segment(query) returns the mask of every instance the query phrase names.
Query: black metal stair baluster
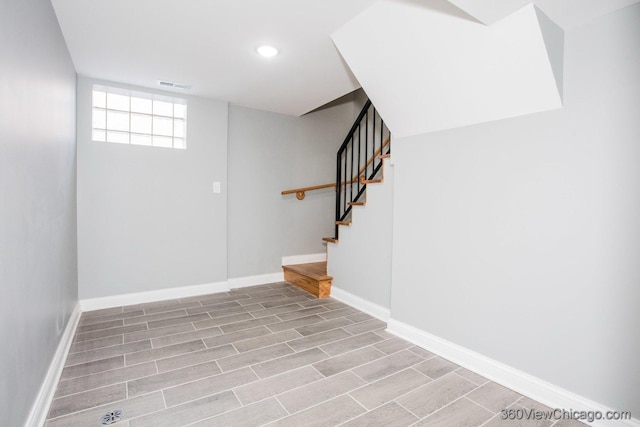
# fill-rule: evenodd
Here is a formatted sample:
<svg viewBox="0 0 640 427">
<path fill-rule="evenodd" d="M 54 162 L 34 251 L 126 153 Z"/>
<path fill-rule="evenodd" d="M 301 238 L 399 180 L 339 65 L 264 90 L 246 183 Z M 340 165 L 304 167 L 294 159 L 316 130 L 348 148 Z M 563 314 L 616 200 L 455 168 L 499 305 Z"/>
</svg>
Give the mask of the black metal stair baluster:
<svg viewBox="0 0 640 427">
<path fill-rule="evenodd" d="M 360 141 L 362 141 L 362 129 L 358 128 L 358 157 L 356 160 L 356 200 L 358 200 L 358 195 L 360 192 Z M 353 149 L 357 148 L 354 145 Z"/>
<path fill-rule="evenodd" d="M 375 108 L 374 107 L 373 112 L 373 119 L 372 134 L 375 135 L 376 112 Z M 368 145 L 369 139 L 367 134 L 367 138 L 365 141 L 365 157 L 369 155 L 367 153 L 368 151 Z M 368 175 L 368 158 L 365 163 L 365 165 L 364 176 L 367 177 Z"/>
<path fill-rule="evenodd" d="M 352 180 L 353 175 L 353 171 L 354 153 L 354 140 L 352 135 L 351 142 L 351 160 L 350 164 L 351 168 L 351 172 L 349 175 L 351 182 L 349 187 L 350 189 L 350 201 L 353 202 L 353 178 Z M 359 131 L 359 125 L 358 127 L 358 133 Z"/>
<path fill-rule="evenodd" d="M 340 184 L 342 180 L 341 175 L 341 158 L 342 152 L 339 150 L 336 157 L 336 171 L 337 169 L 336 178 L 336 196 L 335 219 L 336 223 L 334 225 L 334 238 L 337 240 L 339 237 L 339 227 L 337 223 L 341 214 L 340 209 L 341 211 L 340 201 L 341 203 L 341 186 Z"/>
<path fill-rule="evenodd" d="M 383 154 L 384 152 L 384 122 L 381 118 L 382 127 L 381 125 L 380 134 L 380 142 L 381 140 L 380 154 Z M 380 162 L 382 162 L 382 159 L 380 159 Z"/>
<path fill-rule="evenodd" d="M 344 179 L 343 177 L 344 183 L 343 198 L 344 202 L 343 207 L 343 211 L 341 216 L 338 220 L 342 220 L 344 217 L 348 208 L 347 201 L 347 191 L 346 184 L 348 179 L 347 176 L 347 152 L 345 148 L 344 157 Z"/>
<path fill-rule="evenodd" d="M 367 110 L 367 113 L 365 117 L 365 139 L 368 139 L 369 130 L 368 121 L 369 112 Z M 365 169 L 364 174 L 366 180 L 366 168 L 367 160 L 365 157 Z M 365 156 L 366 158 L 366 153 Z"/>
</svg>

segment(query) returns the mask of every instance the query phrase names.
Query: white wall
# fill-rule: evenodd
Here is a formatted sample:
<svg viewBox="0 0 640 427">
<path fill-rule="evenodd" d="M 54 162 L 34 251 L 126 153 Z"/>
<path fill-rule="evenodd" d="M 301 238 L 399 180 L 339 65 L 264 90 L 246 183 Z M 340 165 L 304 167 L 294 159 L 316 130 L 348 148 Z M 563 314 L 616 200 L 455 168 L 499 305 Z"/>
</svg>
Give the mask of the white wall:
<svg viewBox="0 0 640 427">
<path fill-rule="evenodd" d="M 0 17 L 0 205 L 0 343 L 0 410 L 3 426 L 22 426 L 41 386 L 77 299 L 75 101 L 76 74 L 50 3 L 46 0 L 3 1 Z"/>
<path fill-rule="evenodd" d="M 563 76 L 554 69 L 553 56 L 548 55 L 545 42 L 562 40 L 562 31 L 531 4 L 520 9 L 494 25 L 488 26 L 479 23 L 446 0 L 381 0 L 372 5 L 331 35 L 339 51 L 396 137 L 403 137 L 561 108 L 562 103 L 555 77 Z"/>
<path fill-rule="evenodd" d="M 394 141 L 395 174 L 392 318 L 489 357 L 582 396 L 617 409 L 640 414 L 640 330 L 640 220 L 640 79 L 640 6 L 633 6 L 565 34 L 564 109 Z"/>
<path fill-rule="evenodd" d="M 386 309 L 390 308 L 392 268 L 392 248 L 394 168 L 385 160 L 383 183 L 369 184 L 366 191 L 366 206 L 356 206 L 352 208 L 352 226 L 340 226 L 339 235 L 339 244 L 328 244 L 328 274 L 334 277 L 331 285 Z"/>
<path fill-rule="evenodd" d="M 324 252 L 325 248 L 321 238 L 332 235 L 335 212 L 335 194 L 332 188 L 307 193 L 305 200 L 297 201 L 294 194 L 282 196 L 281 191 L 295 188 L 335 182 L 335 155 L 359 111 L 362 96 L 350 97 L 301 117 L 290 116 L 234 106 L 229 108 L 229 277 L 233 278 L 281 272 L 281 260 L 282 256 L 309 254 Z"/>
<path fill-rule="evenodd" d="M 78 86 L 78 212 L 79 290 L 81 299 L 225 281 L 227 277 L 227 184 L 227 103 L 187 96 L 187 150 L 182 150 L 91 141 L 91 93 L 94 80 L 81 77 Z M 212 181 L 222 182 L 222 194 L 212 194 Z M 124 86 L 107 82 L 96 82 L 107 85 Z"/>
</svg>

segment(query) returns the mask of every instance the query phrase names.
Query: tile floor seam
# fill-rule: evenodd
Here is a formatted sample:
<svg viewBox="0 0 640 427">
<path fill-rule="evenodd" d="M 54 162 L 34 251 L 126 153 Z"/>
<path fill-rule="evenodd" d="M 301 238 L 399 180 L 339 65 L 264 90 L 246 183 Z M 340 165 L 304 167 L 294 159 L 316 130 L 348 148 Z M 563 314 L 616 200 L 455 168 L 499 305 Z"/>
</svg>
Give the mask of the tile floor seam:
<svg viewBox="0 0 640 427">
<path fill-rule="evenodd" d="M 117 346 L 120 345 L 127 344 L 123 342 L 124 343 L 109 345 L 109 346 L 94 348 L 87 350 L 80 351 L 76 352 L 71 352 L 71 350 L 68 354 L 68 356 L 70 355 L 82 353 L 93 350 L 104 349 Z M 96 341 L 94 340 L 90 340 L 86 341 L 82 341 L 85 342 Z M 95 340 L 98 340 L 102 338 L 99 338 Z M 121 335 L 119 336 L 123 336 L 125 335 Z M 138 340 L 141 341 L 143 340 Z M 138 341 L 133 341 L 136 342 Z"/>
<path fill-rule="evenodd" d="M 228 374 L 235 371 L 243 369 L 244 368 L 240 368 L 233 371 L 224 372 L 220 372 L 216 374 L 204 377 L 201 377 L 181 383 L 176 384 L 144 393 L 134 397 L 138 397 L 156 392 L 162 392 L 164 397 L 164 392 L 173 388 L 180 387 L 197 382 L 202 380 L 209 379 L 216 376 L 224 374 Z M 175 407 L 217 394 L 231 389 L 226 389 L 224 390 L 200 396 L 196 398 L 173 405 L 170 407 Z"/>
<path fill-rule="evenodd" d="M 125 381 L 120 381 L 113 383 L 107 384 L 85 390 L 83 390 L 56 397 L 52 398 L 52 402 L 63 398 L 67 398 L 70 397 L 84 393 L 91 392 L 101 389 L 121 384 L 125 384 L 125 388 L 127 387 L 126 383 L 127 383 L 126 379 Z"/>
<path fill-rule="evenodd" d="M 411 389 L 401 394 L 396 396 L 389 401 L 394 401 L 398 404 L 397 400 L 427 385 L 432 383 L 432 381 L 426 383 L 418 385 Z M 362 388 L 373 385 L 382 380 L 388 378 L 392 376 L 408 370 L 414 370 L 416 373 L 424 376 L 423 374 L 409 367 L 409 368 L 404 369 L 376 380 L 376 381 L 369 383 L 361 387 Z M 359 403 L 360 403 L 356 397 L 350 396 Z M 353 393 L 357 390 L 352 390 Z M 410 411 L 412 414 L 414 413 Z M 387 403 L 389 402 L 384 402 Z"/>
<path fill-rule="evenodd" d="M 248 367 L 251 371 L 258 379 L 258 380 L 250 382 L 250 383 L 243 384 L 242 386 L 246 385 L 262 380 L 258 374 L 253 368 L 253 366 L 250 366 Z"/>
<path fill-rule="evenodd" d="M 168 407 L 168 405 L 167 405 L 165 396 L 164 391 L 160 391 L 163 401 L 164 407 L 163 409 L 167 409 Z"/>
<path fill-rule="evenodd" d="M 124 366 L 120 367 L 96 372 L 81 376 L 77 377 L 73 377 L 68 379 L 60 380 L 58 381 L 58 385 L 61 383 L 65 383 L 69 381 L 73 381 L 88 377 L 94 375 L 99 374 L 103 374 L 108 372 L 115 371 L 122 369 L 127 368 L 127 366 Z M 150 363 L 148 362 L 143 362 L 146 363 Z M 114 356 L 117 357 L 119 356 Z"/>
<path fill-rule="evenodd" d="M 463 395 L 446 404 L 445 406 L 441 407 L 421 418 L 421 420 L 425 419 L 441 411 L 455 403 L 464 399 L 470 402 L 471 403 L 476 405 L 486 410 L 491 414 L 493 414 L 488 418 L 490 419 L 492 418 L 497 414 L 492 411 L 490 411 L 486 408 L 481 405 L 479 405 L 467 398 L 466 395 Z"/>
<path fill-rule="evenodd" d="M 278 403 L 283 409 L 287 415 L 271 422 L 272 423 L 276 422 L 277 421 L 285 419 L 293 414 L 288 411 L 284 406 L 277 396 L 273 396 Z"/>
<path fill-rule="evenodd" d="M 486 381 L 481 384 L 478 384 L 471 380 L 461 375 L 457 372 L 460 369 L 467 369 L 465 368 L 462 367 L 450 372 L 465 380 L 470 382 L 475 385 L 477 385 L 477 388 L 479 388 L 491 381 L 487 379 Z"/>
<path fill-rule="evenodd" d="M 416 372 L 415 373 L 425 377 L 431 381 L 422 385 L 416 388 L 419 388 L 434 381 L 434 380 L 423 373 L 414 369 L 415 365 L 422 362 L 418 362 L 412 365 L 411 365 L 399 370 L 375 379 L 376 380 L 370 381 L 366 379 L 354 372 L 353 373 L 365 381 L 369 385 L 377 383 L 377 382 L 390 377 L 399 373 L 410 369 Z M 358 366 L 359 367 L 363 366 L 367 364 L 377 362 L 385 358 L 381 356 L 381 358 L 368 362 L 362 365 Z M 349 369 L 352 370 L 358 368 L 356 367 Z"/>
<path fill-rule="evenodd" d="M 152 348 L 148 348 L 150 349 L 145 349 L 141 350 L 118 354 L 114 354 L 101 357 L 96 359 L 92 359 L 80 362 L 70 365 L 65 365 L 64 364 L 63 369 L 76 367 L 84 364 L 102 361 L 108 359 L 115 357 L 122 356 L 126 356 L 126 355 L 135 353 L 139 351 L 144 351 L 154 349 Z"/>
<path fill-rule="evenodd" d="M 382 404 L 377 407 L 372 409 L 371 411 L 372 411 L 393 402 L 399 406 L 410 414 L 416 417 L 416 421 L 410 425 L 414 425 L 422 420 L 427 417 L 420 418 L 422 417 L 420 417 L 412 411 L 397 401 L 398 398 L 403 396 L 399 396 L 387 402 L 382 403 Z M 420 386 L 413 390 L 415 390 L 420 387 L 422 386 Z"/>
<path fill-rule="evenodd" d="M 417 423 L 429 416 L 421 417 L 416 414 L 405 406 L 398 402 L 398 398 L 402 397 L 403 396 L 399 396 L 394 399 L 390 401 L 393 402 L 417 418 L 417 419 L 412 425 Z"/>
<path fill-rule="evenodd" d="M 486 410 L 495 415 L 499 414 L 499 412 L 496 412 L 488 408 L 472 399 L 468 397 L 469 394 L 475 391 L 481 387 L 479 386 L 475 389 L 471 390 L 463 395 L 461 397 L 467 398 L 469 401 Z"/>
<path fill-rule="evenodd" d="M 495 419 L 497 419 L 496 417 L 500 414 L 494 414 L 493 416 L 489 417 L 490 418 L 481 423 L 478 427 L 486 426 L 489 423 Z"/>
<path fill-rule="evenodd" d="M 275 400 L 278 404 L 284 411 L 287 415 L 288 416 L 282 417 L 278 419 L 279 420 L 282 419 L 286 418 L 286 417 L 291 415 L 288 411 L 279 400 L 280 399 L 276 399 L 278 398 L 274 396 Z M 275 422 L 276 420 L 272 421 L 271 422 L 271 423 Z M 268 422 L 267 424 L 269 424 Z"/>
<path fill-rule="evenodd" d="M 365 346 L 353 349 L 335 356 L 333 356 L 330 358 L 341 357 L 347 355 L 354 352 L 368 348 L 371 348 L 375 350 L 379 351 L 385 355 L 379 358 L 383 358 L 390 355 L 383 352 L 375 347 L 376 346 L 374 345 L 379 343 L 374 343 L 374 344 L 370 344 Z M 363 364 L 359 365 L 358 366 L 358 367 L 372 362 L 380 359 L 375 359 L 375 360 L 364 362 Z"/>
<path fill-rule="evenodd" d="M 285 394 L 313 384 L 326 379 L 330 377 L 322 377 L 308 383 L 302 384 L 292 388 L 285 390 L 280 393 L 275 394 L 264 397 L 261 399 L 252 402 L 246 405 L 243 404 L 243 406 L 249 406 L 261 402 L 270 398 L 276 398 Z M 306 367 L 310 367 L 310 365 L 304 365 L 276 375 L 248 383 L 242 385 L 234 388 L 243 387 L 259 381 L 271 379 L 302 368 Z M 286 410 L 290 415 L 293 414 Z M 280 400 L 279 403 L 283 406 Z M 318 374 L 322 375 L 321 373 Z"/>
<path fill-rule="evenodd" d="M 297 352 L 299 351 L 297 351 L 292 347 L 291 346 L 290 344 L 289 346 L 289 342 L 285 342 L 284 344 L 288 346 L 294 353 L 293 354 L 299 353 Z M 304 349 L 300 351 L 305 351 Z M 310 349 L 305 349 L 308 350 Z M 290 341 L 292 341 L 291 339 Z"/>
<path fill-rule="evenodd" d="M 326 376 L 316 368 L 312 365 L 319 362 L 314 362 L 314 363 L 307 365 L 304 366 L 309 366 L 310 368 L 314 370 L 324 378 L 320 378 L 322 379 L 325 378 L 329 378 L 331 376 Z M 346 372 L 346 369 L 345 371 L 342 372 Z M 326 359 L 325 359 L 323 360 L 328 360 Z"/>
<path fill-rule="evenodd" d="M 404 350 L 409 350 L 411 353 L 416 354 L 421 357 L 425 360 L 425 363 L 428 360 L 434 359 L 437 357 L 441 357 L 434 353 L 432 353 L 430 357 L 425 357 L 421 356 L 417 353 L 415 351 L 411 350 L 411 347 L 408 348 Z M 447 360 L 445 361 L 449 362 L 449 359 L 445 359 L 444 357 L 441 359 Z M 460 365 L 456 365 L 459 366 L 460 368 Z M 453 363 L 452 361 L 451 363 Z"/>
<path fill-rule="evenodd" d="M 364 406 L 359 402 L 354 397 L 349 394 L 358 389 L 353 389 L 353 390 L 339 394 L 334 395 L 326 399 L 324 399 L 309 406 L 305 407 L 293 412 L 287 411 L 290 415 L 294 415 L 310 410 L 319 406 L 325 404 L 330 401 L 344 396 L 347 396 L 354 400 L 361 406 Z M 274 396 L 279 400 L 278 398 L 284 394 L 289 392 L 287 391 Z M 365 414 L 367 411 L 367 409 L 363 407 L 365 410 Z M 321 379 L 317 381 L 323 381 Z M 280 402 L 283 407 L 284 405 Z M 304 387 L 304 385 L 300 387 Z"/>
<path fill-rule="evenodd" d="M 340 327 L 335 329 L 340 329 L 344 331 L 346 333 L 350 335 L 350 336 L 346 338 L 348 338 L 359 335 L 357 334 L 355 334 L 348 331 L 343 328 L 345 327 Z M 365 333 L 369 332 L 368 330 L 367 332 L 363 332 Z M 351 326 L 350 324 L 349 326 Z"/>
<path fill-rule="evenodd" d="M 141 324 L 135 324 L 133 325 L 126 325 L 116 326 L 109 328 L 100 329 L 95 331 L 79 332 L 76 333 L 76 336 L 74 336 L 74 340 L 77 335 L 81 335 L 88 334 L 95 332 L 100 332 L 109 331 L 114 329 L 123 328 L 128 326 L 132 326 L 139 325 Z M 105 338 L 119 335 L 125 335 L 123 334 L 114 334 L 116 335 L 111 335 L 103 337 L 99 337 L 92 340 L 98 339 Z M 82 341 L 77 341 L 80 342 L 93 341 L 91 340 L 86 340 Z"/>
</svg>

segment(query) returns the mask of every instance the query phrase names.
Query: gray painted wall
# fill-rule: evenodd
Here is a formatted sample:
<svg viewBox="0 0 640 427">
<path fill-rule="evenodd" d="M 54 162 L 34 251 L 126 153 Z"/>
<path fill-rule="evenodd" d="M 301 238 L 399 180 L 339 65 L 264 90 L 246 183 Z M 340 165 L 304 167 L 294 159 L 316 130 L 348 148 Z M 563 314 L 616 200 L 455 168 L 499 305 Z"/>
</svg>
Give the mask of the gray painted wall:
<svg viewBox="0 0 640 427">
<path fill-rule="evenodd" d="M 187 96 L 187 150 L 179 150 L 91 141 L 91 91 L 94 80 L 80 77 L 78 87 L 78 206 L 79 292 L 81 299 L 225 281 L 227 277 L 226 232 L 227 220 L 227 103 Z M 212 181 L 222 182 L 222 194 L 212 194 Z M 111 86 L 128 87 L 107 82 L 97 82 Z"/>
<path fill-rule="evenodd" d="M 390 309 L 392 269 L 393 203 L 394 168 L 387 159 L 384 169 L 384 183 L 368 184 L 366 192 L 366 206 L 352 208 L 352 226 L 340 226 L 339 244 L 328 244 L 328 274 L 334 277 L 331 285 L 385 308 Z"/>
<path fill-rule="evenodd" d="M 18 426 L 24 423 L 41 386 L 77 299 L 75 101 L 76 75 L 50 3 L 46 0 L 3 1 L 0 17 L 0 164 L 0 343 L 0 410 L 3 426 Z"/>
<path fill-rule="evenodd" d="M 304 201 L 298 201 L 294 195 L 281 196 L 280 192 L 287 189 L 335 182 L 335 154 L 355 118 L 358 99 L 349 98 L 301 117 L 295 117 L 235 106 L 229 108 L 229 226 L 228 269 L 230 278 L 281 272 L 281 257 L 289 255 L 297 255 L 325 252 L 325 247 L 321 239 L 333 233 L 335 194 L 332 189 L 308 192 Z"/>
<path fill-rule="evenodd" d="M 613 408 L 640 414 L 640 371 L 636 369 L 640 355 L 640 262 L 640 102 L 640 5 L 635 5 L 565 34 L 564 106 L 561 110 L 394 141 L 395 176 L 392 317 Z"/>
</svg>

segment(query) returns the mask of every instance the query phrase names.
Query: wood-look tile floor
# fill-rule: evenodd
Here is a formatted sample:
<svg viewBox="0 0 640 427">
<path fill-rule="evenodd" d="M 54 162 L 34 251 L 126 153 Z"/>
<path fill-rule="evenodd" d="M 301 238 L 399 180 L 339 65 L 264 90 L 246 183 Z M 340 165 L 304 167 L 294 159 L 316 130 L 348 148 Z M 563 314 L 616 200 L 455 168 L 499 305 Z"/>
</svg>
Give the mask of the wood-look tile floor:
<svg viewBox="0 0 640 427">
<path fill-rule="evenodd" d="M 575 424 L 545 421 L 502 421 L 501 409 L 548 408 L 386 332 L 384 323 L 331 298 L 320 300 L 283 282 L 209 295 L 83 313 L 46 422 L 47 427 L 100 426 L 102 416 L 113 410 L 123 410 L 122 420 L 112 425 L 120 427 L 161 426 L 389 426 L 541 426 L 568 427 Z"/>
</svg>

